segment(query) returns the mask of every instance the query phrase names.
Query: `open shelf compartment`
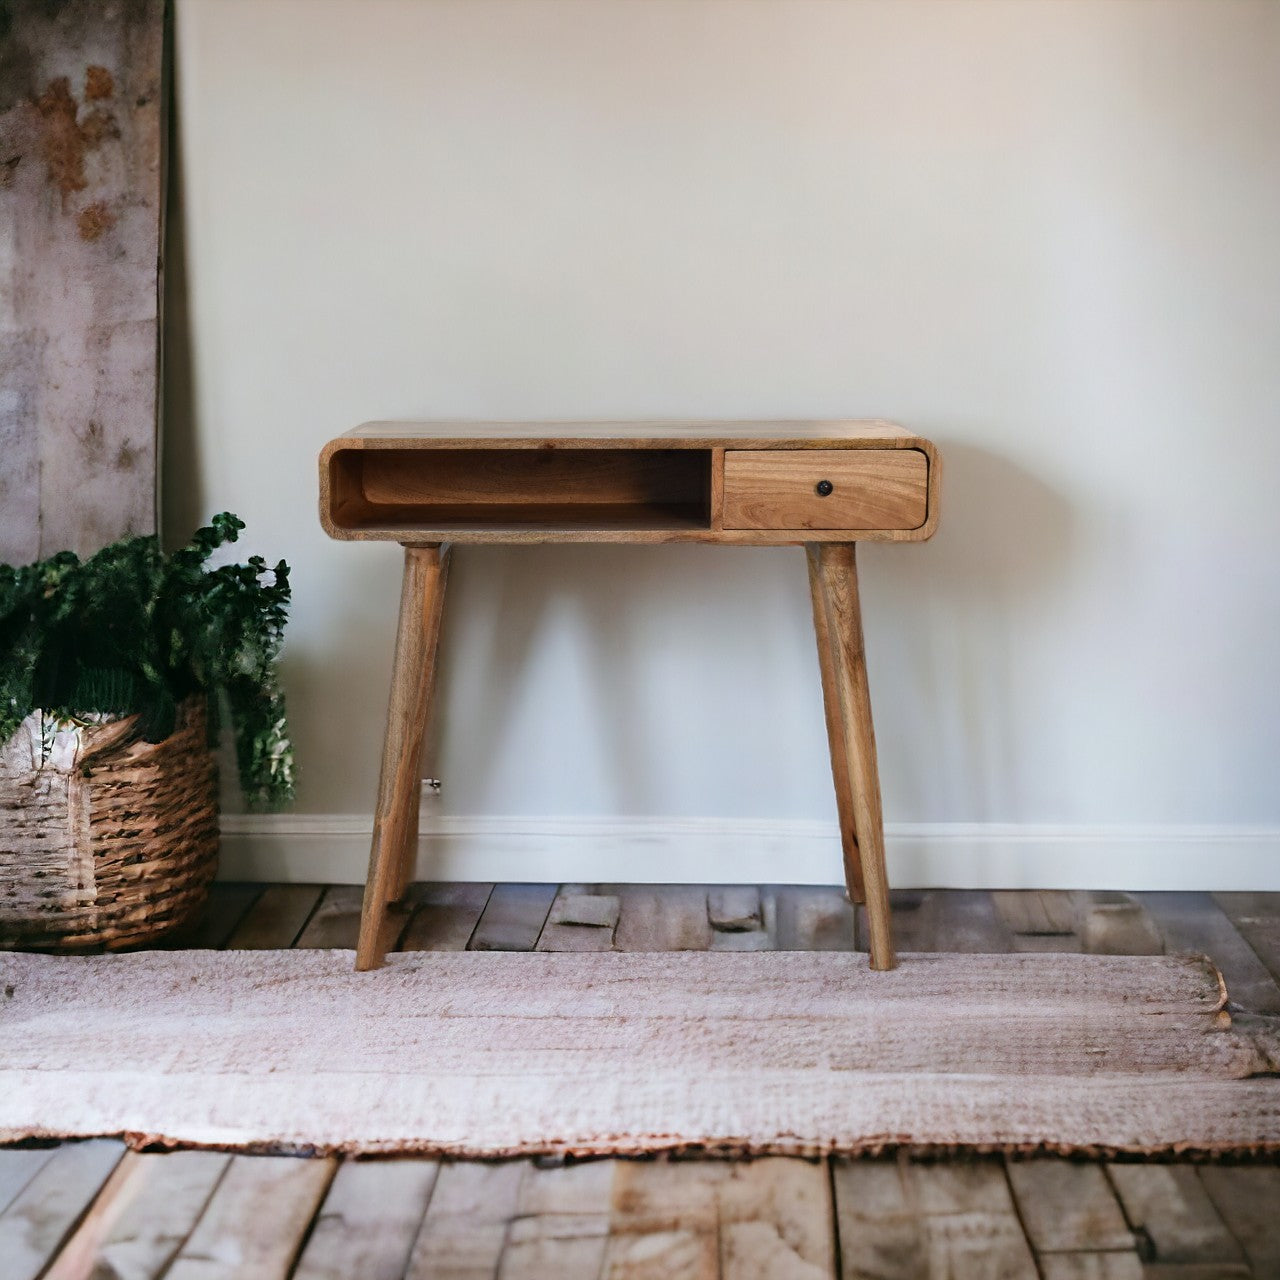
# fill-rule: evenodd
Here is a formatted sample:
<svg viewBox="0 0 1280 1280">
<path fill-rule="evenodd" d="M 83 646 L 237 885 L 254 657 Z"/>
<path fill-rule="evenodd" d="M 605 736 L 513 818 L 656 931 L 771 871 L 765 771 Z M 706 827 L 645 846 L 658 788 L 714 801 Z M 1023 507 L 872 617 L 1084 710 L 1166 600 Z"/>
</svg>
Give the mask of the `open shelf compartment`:
<svg viewBox="0 0 1280 1280">
<path fill-rule="evenodd" d="M 339 449 L 330 457 L 330 517 L 335 527 L 348 531 L 414 529 L 443 532 L 528 527 L 570 530 L 626 530 L 709 529 L 711 524 L 711 452 L 706 449 L 583 449 L 532 447 L 490 449 L 474 448 Z"/>
</svg>

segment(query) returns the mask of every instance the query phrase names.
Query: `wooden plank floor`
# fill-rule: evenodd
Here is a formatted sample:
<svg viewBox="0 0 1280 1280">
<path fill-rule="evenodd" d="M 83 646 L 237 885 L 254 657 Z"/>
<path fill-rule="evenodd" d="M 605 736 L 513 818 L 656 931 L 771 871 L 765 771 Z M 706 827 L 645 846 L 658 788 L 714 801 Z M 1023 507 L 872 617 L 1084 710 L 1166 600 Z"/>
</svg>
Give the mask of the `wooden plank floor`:
<svg viewBox="0 0 1280 1280">
<path fill-rule="evenodd" d="M 361 1161 L 191 1152 L 134 1154 L 111 1140 L 0 1150 L 0 1275 L 3 1280 L 454 1280 L 469 1279 L 750 1280 L 1206 1280 L 1210 1277 L 1280 1277 L 1280 1162 L 1199 1165 L 1182 1162 L 999 1158 L 721 1161 L 707 1159 L 463 1162 L 411 1159 Z M 444 950 L 865 949 L 865 925 L 835 888 L 763 886 L 526 885 L 417 884 L 401 917 L 400 947 Z M 894 894 L 895 922 L 902 950 L 1099 952 L 1126 955 L 1200 948 L 1215 957 L 1244 1012 L 1280 1013 L 1280 894 L 1154 894 L 928 891 Z M 175 947 L 354 947 L 361 894 L 350 887 L 217 885 L 205 920 Z"/>
</svg>

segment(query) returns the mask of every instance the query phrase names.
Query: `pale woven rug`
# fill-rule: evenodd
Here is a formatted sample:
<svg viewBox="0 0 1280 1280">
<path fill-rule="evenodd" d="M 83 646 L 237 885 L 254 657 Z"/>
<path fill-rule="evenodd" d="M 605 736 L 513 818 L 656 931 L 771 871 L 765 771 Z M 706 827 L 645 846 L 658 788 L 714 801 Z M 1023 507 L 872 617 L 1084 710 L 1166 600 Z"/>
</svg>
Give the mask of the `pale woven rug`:
<svg viewBox="0 0 1280 1280">
<path fill-rule="evenodd" d="M 1103 1152 L 1280 1150 L 1280 1048 L 1271 1032 L 1232 1025 L 1218 972 L 1203 958 L 1052 955 L 911 955 L 892 974 L 871 973 L 862 955 L 836 953 L 398 954 L 379 972 L 355 974 L 350 951 L 193 951 L 78 958 L 0 956 L 0 1139 L 124 1134 L 133 1143 L 356 1152 L 410 1151 L 495 1156 L 541 1152 L 630 1153 L 682 1147 L 739 1152 L 804 1153 L 877 1151 L 892 1145 Z"/>
</svg>

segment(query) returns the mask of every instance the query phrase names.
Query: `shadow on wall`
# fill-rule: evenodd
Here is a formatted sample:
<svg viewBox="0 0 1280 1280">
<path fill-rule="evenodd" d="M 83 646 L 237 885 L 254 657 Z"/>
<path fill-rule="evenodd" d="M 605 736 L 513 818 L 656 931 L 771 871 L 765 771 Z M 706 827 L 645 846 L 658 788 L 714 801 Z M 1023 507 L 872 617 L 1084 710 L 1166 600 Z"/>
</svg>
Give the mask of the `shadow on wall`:
<svg viewBox="0 0 1280 1280">
<path fill-rule="evenodd" d="M 563 774 L 581 780 L 565 784 L 562 804 L 581 800 L 607 814 L 706 813 L 695 797 L 735 792 L 734 752 L 724 750 L 725 722 L 760 725 L 759 738 L 773 725 L 782 741 L 794 740 L 788 717 L 795 717 L 804 732 L 821 732 L 821 707 L 814 666 L 813 706 L 769 706 L 769 674 L 793 666 L 797 645 L 812 646 L 804 560 L 798 549 L 562 545 L 503 548 L 462 547 L 455 551 L 441 655 L 441 700 L 425 759 L 434 760 L 439 739 L 454 745 L 480 774 L 519 747 L 507 734 L 513 711 L 546 727 L 538 732 L 563 758 Z M 513 797 L 477 775 L 462 800 L 468 810 L 487 813 L 508 811 Z M 674 779 L 687 794 L 684 805 L 670 785 L 680 759 L 699 776 Z M 753 686 L 746 711 L 741 684 L 744 670 Z M 547 671 L 555 671 L 558 688 L 547 688 Z M 735 648 L 730 661 L 724 661 L 726 643 Z"/>
<path fill-rule="evenodd" d="M 933 540 L 919 547 L 871 546 L 860 552 L 869 661 L 877 710 L 877 737 L 887 809 L 907 821 L 1011 821 L 1024 811 L 1023 763 L 1030 747 L 1025 691 L 1043 686 L 1046 673 L 1036 669 L 1036 655 L 1053 649 L 1033 642 L 1035 637 L 1054 625 L 1054 608 L 1070 558 L 1075 516 L 1066 497 L 1007 458 L 970 445 L 937 440 L 943 459 L 941 524 Z"/>
<path fill-rule="evenodd" d="M 547 546 L 515 548 L 460 548 L 455 554 L 441 655 L 441 697 L 423 763 L 436 760 L 441 739 L 467 760 L 464 811 L 504 812 L 513 799 L 487 777 L 528 768 L 503 756 L 515 749 L 506 730 L 519 710 L 546 730 L 544 736 L 605 811 L 617 814 L 707 813 L 697 797 L 736 796 L 757 815 L 810 815 L 829 802 L 830 778 L 821 761 L 826 748 L 805 567 L 799 548 Z M 866 631 L 887 807 L 892 820 L 980 820 L 1019 811 L 1020 681 L 1037 679 L 1029 635 L 1043 627 L 1068 555 L 1072 514 L 1064 497 L 1005 458 L 966 445 L 944 444 L 943 515 L 939 534 L 924 545 L 865 544 L 860 550 Z M 548 667 L 574 687 L 543 688 Z M 742 771 L 770 779 L 767 787 L 744 785 Z M 675 761 L 699 775 L 685 786 Z"/>
</svg>

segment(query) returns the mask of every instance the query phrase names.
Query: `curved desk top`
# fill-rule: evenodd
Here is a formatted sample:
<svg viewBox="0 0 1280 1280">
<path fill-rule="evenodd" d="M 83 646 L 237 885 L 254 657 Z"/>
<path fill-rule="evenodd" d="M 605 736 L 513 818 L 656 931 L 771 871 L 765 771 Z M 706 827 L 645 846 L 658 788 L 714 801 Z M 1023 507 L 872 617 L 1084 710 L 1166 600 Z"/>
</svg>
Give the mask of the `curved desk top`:
<svg viewBox="0 0 1280 1280">
<path fill-rule="evenodd" d="M 320 455 L 320 518 L 329 536 L 346 540 L 383 540 L 403 543 L 694 542 L 753 545 L 865 541 L 921 541 L 933 535 L 938 519 L 939 460 L 933 444 L 898 425 L 880 421 L 770 421 L 522 422 L 372 422 L 327 443 Z"/>
</svg>

